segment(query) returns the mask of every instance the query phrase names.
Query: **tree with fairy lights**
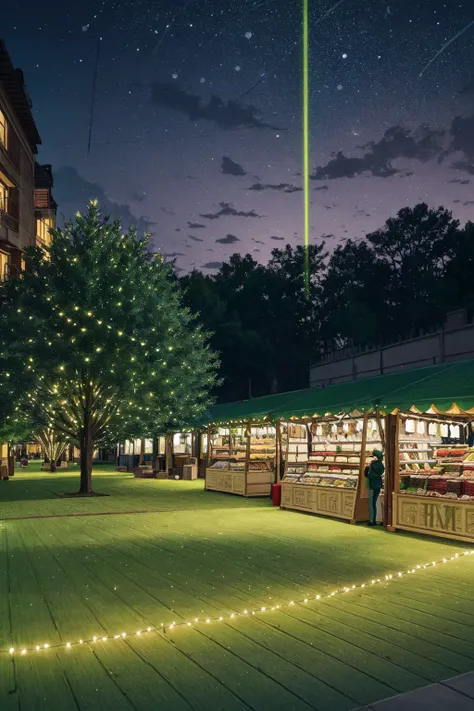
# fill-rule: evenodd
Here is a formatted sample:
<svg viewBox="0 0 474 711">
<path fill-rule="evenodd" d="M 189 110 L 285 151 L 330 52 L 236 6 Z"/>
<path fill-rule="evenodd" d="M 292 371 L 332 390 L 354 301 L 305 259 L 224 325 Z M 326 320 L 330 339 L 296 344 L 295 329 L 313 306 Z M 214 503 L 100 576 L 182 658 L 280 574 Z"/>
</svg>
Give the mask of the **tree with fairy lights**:
<svg viewBox="0 0 474 711">
<path fill-rule="evenodd" d="M 30 250 L 23 278 L 10 280 L 3 288 L 3 298 L 0 314 L 0 425 L 25 417 L 39 429 L 46 428 L 76 444 L 80 450 L 80 494 L 92 495 L 92 455 L 95 447 L 137 434 L 142 437 L 182 425 L 192 426 L 211 404 L 209 393 L 215 381 L 218 361 L 208 345 L 208 337 L 182 302 L 179 287 L 162 257 L 149 251 L 147 238 L 138 238 L 134 229 L 124 234 L 119 221 L 111 222 L 101 215 L 97 202 L 92 201 L 85 215 L 78 213 L 73 221 L 52 231 L 52 243 L 46 255 L 37 249 Z"/>
</svg>

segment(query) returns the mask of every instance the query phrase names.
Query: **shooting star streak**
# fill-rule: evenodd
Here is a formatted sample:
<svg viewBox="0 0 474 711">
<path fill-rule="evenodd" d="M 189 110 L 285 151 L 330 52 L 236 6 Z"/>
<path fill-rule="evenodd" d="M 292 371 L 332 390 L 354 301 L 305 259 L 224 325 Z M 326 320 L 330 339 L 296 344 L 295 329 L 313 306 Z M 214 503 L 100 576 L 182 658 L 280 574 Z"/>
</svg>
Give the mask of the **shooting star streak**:
<svg viewBox="0 0 474 711">
<path fill-rule="evenodd" d="M 474 20 L 465 27 L 447 42 L 443 45 L 440 49 L 426 65 L 418 76 L 419 80 L 429 68 L 444 51 L 453 43 L 473 26 L 474 26 Z"/>
<path fill-rule="evenodd" d="M 298 42 L 294 42 L 285 52 L 278 62 L 269 71 L 265 71 L 257 81 L 248 89 L 237 97 L 238 100 L 244 98 L 262 83 L 266 78 L 268 74 L 272 74 L 285 58 L 294 51 L 294 50 L 299 44 Z M 322 22 L 340 6 L 345 0 L 339 0 L 314 22 L 312 26 L 314 27 L 318 25 Z"/>
<path fill-rule="evenodd" d="M 163 43 L 168 34 L 173 27 L 177 19 L 180 14 L 184 13 L 194 0 L 187 0 L 183 5 L 178 8 L 169 23 L 166 27 L 153 51 L 154 56 Z"/>
</svg>

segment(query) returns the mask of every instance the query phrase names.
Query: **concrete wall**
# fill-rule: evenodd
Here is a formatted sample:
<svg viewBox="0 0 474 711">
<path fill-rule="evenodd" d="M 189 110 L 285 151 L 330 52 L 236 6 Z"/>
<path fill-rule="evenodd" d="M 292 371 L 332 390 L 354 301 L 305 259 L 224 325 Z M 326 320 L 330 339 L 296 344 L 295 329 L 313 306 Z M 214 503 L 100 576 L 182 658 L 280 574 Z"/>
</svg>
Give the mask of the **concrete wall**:
<svg viewBox="0 0 474 711">
<path fill-rule="evenodd" d="M 474 325 L 467 322 L 467 314 L 464 309 L 448 314 L 444 328 L 435 333 L 427 334 L 414 339 L 362 352 L 346 349 L 327 356 L 322 362 L 311 367 L 310 372 L 310 387 L 320 387 L 356 379 L 361 379 L 397 371 L 404 370 L 446 362 L 474 358 Z"/>
</svg>

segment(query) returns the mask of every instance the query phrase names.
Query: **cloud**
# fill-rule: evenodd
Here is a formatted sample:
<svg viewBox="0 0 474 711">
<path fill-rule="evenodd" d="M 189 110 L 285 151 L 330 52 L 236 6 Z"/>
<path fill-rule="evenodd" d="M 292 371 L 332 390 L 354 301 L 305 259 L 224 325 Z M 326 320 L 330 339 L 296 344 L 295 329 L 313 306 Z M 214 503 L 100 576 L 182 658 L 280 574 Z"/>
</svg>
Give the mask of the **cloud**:
<svg viewBox="0 0 474 711">
<path fill-rule="evenodd" d="M 223 156 L 221 164 L 221 171 L 223 174 L 237 176 L 244 176 L 248 173 L 244 170 L 243 166 L 235 162 L 227 156 Z"/>
<path fill-rule="evenodd" d="M 315 189 L 317 191 L 322 191 L 327 190 L 329 189 L 327 185 L 322 185 L 324 186 L 315 186 L 314 190 Z M 314 175 L 311 175 L 310 178 L 311 180 L 315 180 L 315 179 Z"/>
<path fill-rule="evenodd" d="M 192 240 L 196 242 L 203 242 L 204 240 L 195 236 L 191 235 L 188 235 L 188 237 Z"/>
<path fill-rule="evenodd" d="M 220 202 L 219 205 L 221 209 L 217 213 L 212 213 L 200 214 L 200 217 L 210 220 L 214 220 L 224 216 L 233 216 L 246 217 L 261 218 L 262 216 L 258 214 L 253 210 L 249 211 L 242 211 L 235 209 L 230 203 Z"/>
<path fill-rule="evenodd" d="M 116 203 L 108 198 L 104 189 L 99 183 L 93 183 L 82 177 L 73 166 L 63 166 L 55 171 L 54 180 L 55 184 L 54 195 L 60 206 L 60 210 L 67 218 L 73 215 L 78 211 L 85 212 L 90 199 L 97 199 L 101 210 L 104 215 L 110 215 L 112 219 L 120 218 L 125 230 L 135 225 L 138 233 L 151 232 L 155 223 L 143 216 L 137 217 L 132 213 L 129 205 Z"/>
<path fill-rule="evenodd" d="M 143 192 L 138 192 L 136 191 L 132 193 L 131 197 L 135 202 L 139 202 L 140 203 L 144 201 L 146 197 L 146 194 Z"/>
<path fill-rule="evenodd" d="M 200 223 L 190 222 L 188 220 L 187 224 L 190 229 L 205 229 L 206 227 L 206 225 Z"/>
<path fill-rule="evenodd" d="M 168 259 L 174 259 L 181 256 L 185 256 L 185 254 L 184 253 L 174 252 L 172 253 L 163 253 L 163 255 L 162 256 Z"/>
<path fill-rule="evenodd" d="M 254 238 L 252 238 L 252 240 L 254 243 L 264 245 L 265 243 L 264 241 L 258 240 Z"/>
<path fill-rule="evenodd" d="M 456 178 L 446 181 L 451 184 L 456 184 L 465 185 L 470 184 L 471 181 L 469 179 L 459 178 Z"/>
<path fill-rule="evenodd" d="M 285 239 L 284 237 L 274 236 L 270 236 L 270 239 L 276 241 L 283 241 Z"/>
<path fill-rule="evenodd" d="M 175 212 L 165 207 L 160 207 L 160 211 L 161 211 L 166 214 L 173 216 L 177 215 L 176 214 Z"/>
<path fill-rule="evenodd" d="M 384 178 L 393 176 L 401 171 L 393 167 L 393 161 L 403 158 L 425 162 L 439 155 L 442 149 L 442 141 L 446 132 L 442 129 L 435 129 L 428 126 L 421 126 L 414 132 L 400 125 L 396 125 L 386 130 L 381 140 L 377 142 L 372 141 L 359 148 L 366 151 L 362 157 L 348 157 L 340 150 L 326 165 L 317 167 L 311 178 L 315 180 L 332 180 L 342 178 L 351 178 L 366 173 L 376 177 Z"/>
<path fill-rule="evenodd" d="M 452 163 L 450 167 L 457 170 L 465 172 L 471 175 L 474 175 L 474 163 L 472 163 L 468 161 L 457 161 L 453 163 Z"/>
<path fill-rule="evenodd" d="M 175 228 L 175 232 L 181 232 L 181 228 Z"/>
<path fill-rule="evenodd" d="M 225 238 L 215 239 L 216 243 L 225 244 L 235 244 L 235 243 L 240 241 L 240 239 L 234 235 L 230 234 L 227 234 Z"/>
<path fill-rule="evenodd" d="M 194 122 L 202 120 L 210 122 L 225 130 L 244 128 L 249 128 L 282 130 L 260 119 L 258 110 L 253 105 L 245 105 L 237 100 L 226 100 L 213 94 L 207 103 L 199 96 L 188 93 L 175 82 L 155 82 L 151 87 L 151 102 L 158 107 L 178 112 L 186 116 L 190 121 Z"/>
<path fill-rule="evenodd" d="M 474 163 L 474 115 L 463 117 L 458 116 L 453 119 L 450 130 L 452 141 L 450 148 L 453 152 L 459 151 L 462 152 L 470 164 Z"/>
<path fill-rule="evenodd" d="M 263 184 L 259 182 L 252 185 L 248 190 L 257 191 L 272 190 L 290 193 L 302 191 L 302 188 L 289 183 L 271 184 Z"/>
<path fill-rule="evenodd" d="M 461 89 L 460 94 L 463 95 L 474 95 L 474 73 L 471 73 L 471 76 L 467 84 Z"/>
<path fill-rule="evenodd" d="M 441 164 L 445 158 L 453 153 L 457 153 L 463 156 L 454 161 L 450 166 L 453 169 L 473 175 L 474 175 L 474 115 L 463 117 L 457 116 L 453 119 L 449 130 L 449 134 L 451 138 L 451 142 L 447 149 L 440 154 L 439 161 Z M 454 180 L 448 182 L 455 182 Z"/>
<path fill-rule="evenodd" d="M 215 261 L 211 261 L 202 265 L 202 269 L 217 270 L 219 269 L 223 266 L 223 262 Z"/>
<path fill-rule="evenodd" d="M 335 235 L 333 234 L 327 234 L 323 233 L 321 236 L 321 239 L 325 240 L 327 239 L 331 239 L 335 237 Z"/>
<path fill-rule="evenodd" d="M 469 206 L 474 205 L 474 200 L 468 200 L 463 203 L 464 206 Z"/>
</svg>

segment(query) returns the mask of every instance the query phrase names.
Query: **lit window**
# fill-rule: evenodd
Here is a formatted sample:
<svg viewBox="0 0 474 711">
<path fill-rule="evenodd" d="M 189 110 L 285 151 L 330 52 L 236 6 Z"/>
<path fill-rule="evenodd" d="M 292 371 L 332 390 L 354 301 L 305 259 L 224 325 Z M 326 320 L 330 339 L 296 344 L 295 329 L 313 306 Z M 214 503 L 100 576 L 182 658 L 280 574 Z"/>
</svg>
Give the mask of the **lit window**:
<svg viewBox="0 0 474 711">
<path fill-rule="evenodd" d="M 50 231 L 54 226 L 53 219 L 49 217 L 50 218 L 42 218 L 44 219 L 37 218 L 36 223 L 36 235 L 38 246 L 43 247 L 50 247 L 52 239 Z"/>
<path fill-rule="evenodd" d="M 8 189 L 0 180 L 0 210 L 8 211 Z M 0 114 L 1 116 L 1 111 Z M 1 126 L 0 129 L 1 131 Z"/>
<path fill-rule="evenodd" d="M 2 281 L 7 278 L 8 274 L 9 256 L 7 253 L 0 251 L 0 281 Z"/>
<path fill-rule="evenodd" d="M 7 124 L 5 115 L 1 109 L 0 110 L 0 144 L 2 144 L 6 149 L 7 145 Z"/>
</svg>

